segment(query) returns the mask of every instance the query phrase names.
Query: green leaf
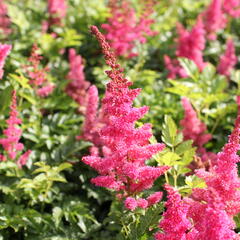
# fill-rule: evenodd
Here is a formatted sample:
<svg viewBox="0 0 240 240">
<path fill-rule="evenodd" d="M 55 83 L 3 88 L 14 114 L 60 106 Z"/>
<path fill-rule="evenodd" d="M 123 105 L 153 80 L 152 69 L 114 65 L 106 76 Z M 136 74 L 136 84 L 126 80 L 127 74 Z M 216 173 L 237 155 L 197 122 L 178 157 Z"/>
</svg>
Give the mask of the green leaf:
<svg viewBox="0 0 240 240">
<path fill-rule="evenodd" d="M 171 117 L 166 115 L 164 121 L 165 119 L 163 127 L 162 138 L 163 142 L 167 144 L 167 145 L 171 147 L 176 145 L 176 141 L 177 131 L 177 127 L 175 123 L 172 119 Z"/>
</svg>

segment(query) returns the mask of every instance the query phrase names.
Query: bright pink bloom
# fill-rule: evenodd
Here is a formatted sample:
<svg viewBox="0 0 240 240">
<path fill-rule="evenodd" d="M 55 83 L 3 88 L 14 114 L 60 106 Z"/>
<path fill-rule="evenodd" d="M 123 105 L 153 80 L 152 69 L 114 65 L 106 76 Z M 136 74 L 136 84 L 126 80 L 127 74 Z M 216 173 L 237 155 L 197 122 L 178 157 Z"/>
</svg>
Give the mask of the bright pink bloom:
<svg viewBox="0 0 240 240">
<path fill-rule="evenodd" d="M 11 21 L 10 20 L 8 16 L 7 15 L 7 8 L 5 4 L 4 5 L 4 0 L 1 0 L 0 3 L 0 29 L 4 35 L 8 35 L 13 31 L 10 28 Z"/>
<path fill-rule="evenodd" d="M 19 123 L 20 125 L 22 121 L 18 117 L 17 107 L 16 98 L 16 93 L 17 92 L 13 91 L 12 101 L 10 115 L 9 119 L 6 121 L 8 126 L 8 128 L 3 131 L 5 138 L 0 139 L 0 143 L 5 151 L 6 154 L 9 159 L 14 160 L 15 160 L 18 154 L 23 150 L 24 146 L 23 144 L 19 142 L 20 139 L 22 134 L 22 130 L 19 127 Z M 23 155 L 19 157 L 18 164 L 21 165 L 21 166 L 25 164 L 30 153 L 24 153 Z M 1 155 L 1 161 L 5 161 L 6 160 L 6 156 Z"/>
<path fill-rule="evenodd" d="M 3 67 L 5 63 L 5 60 L 8 54 L 10 53 L 12 46 L 7 44 L 0 44 L 0 79 L 2 79 L 4 71 L 3 72 Z"/>
<path fill-rule="evenodd" d="M 152 194 L 147 198 L 148 206 L 149 206 L 153 205 L 161 201 L 163 193 L 162 195 L 162 192 L 156 192 Z"/>
<path fill-rule="evenodd" d="M 138 207 L 144 209 L 148 207 L 149 206 L 148 201 L 142 198 L 138 198 L 140 199 L 137 199 L 137 203 Z"/>
<path fill-rule="evenodd" d="M 39 50 L 36 44 L 34 44 L 32 48 L 31 55 L 28 59 L 28 62 L 29 60 L 30 64 L 25 66 L 26 71 L 30 79 L 29 83 L 32 85 L 35 90 L 36 93 L 41 97 L 45 97 L 52 93 L 53 89 L 54 91 L 55 85 L 52 83 L 50 83 L 48 82 L 46 74 L 49 70 L 47 67 L 41 68 L 40 65 L 41 61 L 43 57 L 39 55 L 38 50 Z"/>
<path fill-rule="evenodd" d="M 32 151 L 30 150 L 27 151 L 19 157 L 18 162 L 17 160 L 17 164 L 19 167 L 20 168 L 25 165 L 26 165 L 28 159 Z"/>
<path fill-rule="evenodd" d="M 137 201 L 135 201 L 137 200 L 131 197 L 127 197 L 125 201 L 124 202 L 126 208 L 132 211 L 136 209 L 138 205 Z"/>
<path fill-rule="evenodd" d="M 66 93 L 74 99 L 79 105 L 79 111 L 83 113 L 85 113 L 86 109 L 87 93 L 87 89 L 89 88 L 90 84 L 85 78 L 83 60 L 81 56 L 76 54 L 76 50 L 72 48 L 69 51 L 69 56 L 70 70 L 67 76 L 67 77 L 70 81 L 66 88 Z"/>
<path fill-rule="evenodd" d="M 221 29 L 223 29 L 226 25 L 227 20 L 223 12 L 222 5 L 222 0 L 212 0 L 211 4 L 209 5 L 207 9 L 203 14 L 204 22 L 204 26 L 207 33 L 209 39 L 214 40 L 216 39 L 216 32 Z"/>
<path fill-rule="evenodd" d="M 153 167 L 145 165 L 145 161 L 164 148 L 164 144 L 149 144 L 149 139 L 152 135 L 150 124 L 146 124 L 139 128 L 135 128 L 135 122 L 143 116 L 147 111 L 148 107 L 136 108 L 132 107 L 133 101 L 139 93 L 141 89 L 129 89 L 129 85 L 133 84 L 123 77 L 123 71 L 117 63 L 116 59 L 104 37 L 95 26 L 91 26 L 91 31 L 97 38 L 102 48 L 107 63 L 112 69 L 105 72 L 112 80 L 107 85 L 106 94 L 102 101 L 102 113 L 104 117 L 105 125 L 100 131 L 100 138 L 104 146 L 108 148 L 110 153 L 103 157 L 89 156 L 83 157 L 83 161 L 98 171 L 100 176 L 91 180 L 97 185 L 110 188 L 124 194 L 126 197 L 143 191 L 143 190 L 151 188 L 155 180 L 166 171 L 170 167 Z"/>
<path fill-rule="evenodd" d="M 197 176 L 205 180 L 207 187 L 204 189 L 194 189 L 191 199 L 187 199 L 190 206 L 188 216 L 193 220 L 195 229 L 198 231 L 197 239 L 203 240 L 208 238 L 212 239 L 221 240 L 236 239 L 238 235 L 234 232 L 235 224 L 232 218 L 240 212 L 240 180 L 238 176 L 237 164 L 239 161 L 239 157 L 237 153 L 240 147 L 239 143 L 240 127 L 240 116 L 238 116 L 234 130 L 230 136 L 228 142 L 223 148 L 222 152 L 218 153 L 216 164 L 209 172 L 202 170 L 197 170 Z"/>
<path fill-rule="evenodd" d="M 178 77 L 183 78 L 187 77 L 187 75 L 185 71 L 181 66 L 179 63 L 180 62 L 176 59 L 174 59 L 172 60 L 169 56 L 165 55 L 164 56 L 164 61 L 166 69 L 169 71 L 168 76 L 168 78 L 174 79 Z"/>
<path fill-rule="evenodd" d="M 46 97 L 52 93 L 55 88 L 55 85 L 51 83 L 48 83 L 48 84 L 38 89 L 37 90 L 37 95 L 41 97 Z"/>
<path fill-rule="evenodd" d="M 67 5 L 65 0 L 48 0 L 48 12 L 50 16 L 49 25 L 61 25 L 61 22 L 64 17 L 65 19 L 67 9 Z"/>
<path fill-rule="evenodd" d="M 213 153 L 205 151 L 207 150 L 202 146 L 205 144 L 212 138 L 211 134 L 207 134 L 206 132 L 207 128 L 205 124 L 198 119 L 197 114 L 193 108 L 191 104 L 187 98 L 183 97 L 182 99 L 182 103 L 184 110 L 184 119 L 180 120 L 180 124 L 183 128 L 182 132 L 184 137 L 184 140 L 193 140 L 193 146 L 197 146 L 197 152 L 203 161 L 204 162 L 211 160 L 210 164 L 211 163 L 214 164 L 216 157 L 217 156 Z"/>
<path fill-rule="evenodd" d="M 187 217 L 187 213 L 188 211 L 189 205 L 185 203 L 184 202 L 181 198 L 181 195 L 174 190 L 170 185 L 165 185 L 165 189 L 167 190 L 168 194 L 168 199 L 165 206 L 166 206 L 167 210 L 163 214 L 163 218 L 160 222 L 159 227 L 165 232 L 161 233 L 157 233 L 154 238 L 157 240 L 194 240 L 199 238 L 194 238 L 193 233 L 189 232 L 192 227 L 192 225 L 190 221 Z"/>
<path fill-rule="evenodd" d="M 154 3 L 150 0 L 151 1 L 146 1 L 146 5 L 144 10 L 144 14 L 143 14 L 138 21 L 135 10 L 130 5 L 130 1 L 124 0 L 119 4 L 115 1 L 111 1 L 110 6 L 112 16 L 108 20 L 108 24 L 102 24 L 102 28 L 107 32 L 105 35 L 107 40 L 109 40 L 112 48 L 114 49 L 117 56 L 125 56 L 130 58 L 139 54 L 134 50 L 136 40 L 141 43 L 146 43 L 146 35 L 151 36 L 155 34 L 150 28 L 151 25 L 154 21 L 150 17 Z"/>
<path fill-rule="evenodd" d="M 238 18 L 240 15 L 240 0 L 223 0 L 223 8 L 225 12 L 235 18 Z"/>
<path fill-rule="evenodd" d="M 177 48 L 176 55 L 179 57 L 184 57 L 189 59 L 195 62 L 196 65 L 198 66 L 199 70 L 204 70 L 202 69 L 206 66 L 203 60 L 203 51 L 205 47 L 205 32 L 203 23 L 201 18 L 199 17 L 196 24 L 193 27 L 191 31 L 187 31 L 181 24 L 178 24 L 178 34 L 179 36 L 177 42 L 178 43 Z"/>
<path fill-rule="evenodd" d="M 221 74 L 226 76 L 229 77 L 230 73 L 230 72 L 236 64 L 237 62 L 237 56 L 235 54 L 235 49 L 234 44 L 231 38 L 227 42 L 227 44 L 225 54 L 220 57 L 220 62 L 217 68 L 218 72 Z"/>
</svg>

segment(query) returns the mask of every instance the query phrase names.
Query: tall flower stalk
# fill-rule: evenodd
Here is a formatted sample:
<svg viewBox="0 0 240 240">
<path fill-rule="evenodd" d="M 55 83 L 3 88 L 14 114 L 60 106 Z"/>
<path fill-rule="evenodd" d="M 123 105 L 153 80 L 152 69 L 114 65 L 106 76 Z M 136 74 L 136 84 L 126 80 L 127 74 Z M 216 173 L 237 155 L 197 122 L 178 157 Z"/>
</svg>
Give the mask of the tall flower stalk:
<svg viewBox="0 0 240 240">
<path fill-rule="evenodd" d="M 123 70 L 117 62 L 116 58 L 105 38 L 95 26 L 91 26 L 91 31 L 96 37 L 102 49 L 107 64 L 112 69 L 105 72 L 111 80 L 107 85 L 105 96 L 102 101 L 102 113 L 104 117 L 105 125 L 99 132 L 101 140 L 105 147 L 109 149 L 107 156 L 85 156 L 82 160 L 97 171 L 99 175 L 90 181 L 96 185 L 117 191 L 119 198 L 126 199 L 125 206 L 132 210 L 137 207 L 146 207 L 142 200 L 139 200 L 139 194 L 143 191 L 152 187 L 155 180 L 165 172 L 168 168 L 167 166 L 157 167 L 147 166 L 145 162 L 154 155 L 164 148 L 164 144 L 149 144 L 149 140 L 152 135 L 150 124 L 145 124 L 139 128 L 135 128 L 135 122 L 141 118 L 148 111 L 148 107 L 136 108 L 132 106 L 134 100 L 140 92 L 140 89 L 131 89 L 128 88 L 133 84 L 124 77 Z"/>
</svg>

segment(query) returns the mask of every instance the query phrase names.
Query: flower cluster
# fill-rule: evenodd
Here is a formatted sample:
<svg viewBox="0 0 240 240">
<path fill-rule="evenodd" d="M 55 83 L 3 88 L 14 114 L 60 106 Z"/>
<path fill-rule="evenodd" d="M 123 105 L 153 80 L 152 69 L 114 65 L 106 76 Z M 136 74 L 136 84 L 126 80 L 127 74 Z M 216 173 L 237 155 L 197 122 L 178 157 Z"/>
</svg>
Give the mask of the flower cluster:
<svg viewBox="0 0 240 240">
<path fill-rule="evenodd" d="M 34 88 L 38 96 L 43 97 L 45 97 L 52 93 L 53 89 L 54 91 L 55 85 L 52 83 L 48 82 L 46 77 L 46 73 L 48 70 L 48 68 L 47 67 L 43 68 L 40 67 L 40 62 L 42 58 L 43 57 L 38 54 L 38 48 L 36 44 L 34 44 L 32 48 L 31 55 L 28 60 L 30 63 L 30 65 L 25 66 L 25 68 L 30 79 L 30 83 Z"/>
<path fill-rule="evenodd" d="M 7 8 L 5 4 L 4 5 L 4 0 L 1 0 L 0 3 L 0 29 L 5 36 L 9 35 L 12 31 L 10 27 L 11 22 L 8 16 L 7 15 Z"/>
<path fill-rule="evenodd" d="M 230 73 L 230 72 L 236 64 L 237 62 L 237 56 L 235 54 L 235 49 L 234 44 L 231 38 L 227 42 L 225 54 L 220 57 L 220 61 L 218 67 L 217 65 L 217 69 L 219 73 L 228 77 L 229 77 Z"/>
<path fill-rule="evenodd" d="M 215 239 L 236 239 L 237 235 L 233 230 L 235 226 L 233 219 L 233 216 L 237 215 L 240 211 L 240 193 L 239 189 L 240 185 L 240 180 L 238 176 L 237 164 L 239 161 L 239 157 L 237 153 L 239 149 L 240 121 L 240 116 L 238 116 L 234 130 L 230 136 L 228 142 L 223 148 L 222 152 L 218 153 L 217 158 L 216 165 L 208 172 L 204 170 L 197 170 L 197 176 L 205 180 L 207 187 L 203 189 L 195 188 L 189 202 L 190 206 L 188 216 L 193 219 L 195 229 L 199 232 L 196 239 L 208 239 L 206 238 Z"/>
<path fill-rule="evenodd" d="M 5 61 L 6 58 L 9 53 L 10 53 L 12 46 L 7 44 L 0 44 L 0 79 L 2 79 L 4 73 L 3 68 Z"/>
<path fill-rule="evenodd" d="M 181 195 L 176 192 L 173 188 L 172 186 L 165 184 L 165 188 L 167 191 L 168 195 L 167 197 L 168 199 L 165 205 L 167 209 L 163 214 L 163 218 L 160 223 L 159 226 L 164 232 L 160 233 L 159 231 L 155 236 L 155 240 L 177 240 L 181 239 L 192 240 L 199 239 L 195 237 L 197 232 L 189 230 L 193 227 L 190 221 L 187 217 L 188 210 L 190 206 L 181 199 Z"/>
<path fill-rule="evenodd" d="M 49 22 L 49 26 L 54 25 L 60 25 L 62 24 L 62 20 L 66 15 L 67 5 L 65 1 L 66 0 L 48 0 L 48 12 L 50 16 Z"/>
<path fill-rule="evenodd" d="M 211 134 L 209 134 L 205 133 L 207 129 L 205 124 L 199 120 L 196 113 L 188 99 L 184 97 L 183 99 L 182 97 L 182 103 L 184 110 L 184 118 L 180 121 L 180 125 L 183 127 L 182 132 L 185 140 L 193 140 L 193 145 L 197 147 L 197 152 L 203 162 L 207 162 L 212 165 L 215 162 L 216 156 L 215 154 L 211 152 L 207 152 L 205 148 L 202 146 L 205 144 L 212 138 Z"/>
<path fill-rule="evenodd" d="M 76 54 L 76 50 L 72 48 L 69 51 L 69 58 L 70 70 L 66 78 L 70 80 L 65 90 L 68 95 L 79 104 L 79 110 L 82 114 L 86 112 L 86 103 L 87 99 L 86 98 L 87 94 L 87 90 L 91 83 L 85 80 L 84 67 L 83 60 L 81 56 Z"/>
<path fill-rule="evenodd" d="M 111 16 L 108 20 L 108 24 L 102 24 L 102 28 L 107 32 L 105 35 L 106 39 L 110 41 L 110 45 L 115 51 L 116 55 L 121 56 L 125 56 L 130 58 L 135 56 L 139 54 L 134 50 L 136 40 L 141 43 L 146 43 L 146 35 L 151 36 L 156 33 L 149 28 L 154 21 L 150 17 L 153 8 L 154 2 L 153 0 L 149 0 L 145 2 L 145 8 L 143 13 L 139 20 L 138 19 L 135 10 L 130 5 L 129 1 L 125 0 L 121 1 L 119 5 L 117 1 L 112 0 L 114 1 L 110 1 Z"/>
<path fill-rule="evenodd" d="M 22 130 L 17 126 L 22 122 L 20 118 L 18 118 L 17 106 L 16 99 L 16 93 L 17 92 L 13 91 L 11 110 L 9 119 L 6 121 L 8 126 L 3 132 L 5 136 L 5 138 L 0 139 L 0 143 L 5 151 L 6 155 L 0 155 L 0 157 L 1 161 L 6 160 L 8 158 L 12 160 L 15 160 L 17 156 L 23 150 L 24 146 L 23 144 L 19 142 L 20 139 L 22 134 Z M 26 164 L 28 158 L 31 152 L 29 149 L 28 151 L 18 157 L 17 165 L 20 167 Z"/>
<path fill-rule="evenodd" d="M 138 206 L 144 208 L 148 206 L 148 200 L 141 199 L 137 199 L 136 195 L 144 190 L 151 188 L 155 180 L 166 171 L 169 167 L 153 167 L 145 165 L 145 161 L 164 148 L 164 144 L 149 144 L 149 138 L 152 136 L 150 124 L 145 124 L 139 128 L 135 128 L 135 122 L 143 116 L 148 111 L 148 107 L 136 108 L 132 107 L 133 101 L 140 92 L 140 89 L 130 89 L 131 82 L 124 78 L 123 71 L 117 63 L 114 55 L 104 37 L 95 26 L 91 26 L 91 31 L 96 37 L 100 44 L 105 57 L 106 63 L 112 68 L 105 73 L 112 79 L 107 85 L 106 94 L 102 101 L 102 113 L 104 117 L 105 125 L 100 131 L 100 138 L 105 147 L 109 150 L 108 154 L 102 157 L 98 156 L 86 156 L 81 160 L 95 169 L 100 175 L 90 181 L 98 186 L 109 188 L 118 191 L 118 198 L 126 198 L 125 206 L 130 209 L 134 209 Z"/>
<path fill-rule="evenodd" d="M 223 8 L 226 13 L 235 18 L 238 18 L 240 15 L 240 1 L 238 0 L 224 0 L 223 3 Z"/>
<path fill-rule="evenodd" d="M 202 13 L 204 21 L 204 26 L 206 31 L 208 35 L 207 35 L 210 40 L 215 40 L 216 38 L 216 32 L 221 29 L 225 28 L 227 21 L 226 17 L 223 11 L 222 4 L 222 0 L 212 0 L 212 1 L 208 7 L 205 12 Z"/>
<path fill-rule="evenodd" d="M 201 17 L 199 17 L 196 24 L 195 24 L 191 30 L 192 31 L 188 31 L 180 24 L 177 25 L 178 34 L 177 45 L 176 56 L 178 57 L 182 57 L 187 58 L 195 62 L 195 63 L 201 72 L 205 66 L 205 64 L 203 60 L 203 51 L 205 47 L 205 32 L 203 22 Z M 164 56 L 165 63 L 167 70 L 168 68 L 169 73 L 168 77 L 174 78 L 178 75 L 181 77 L 186 77 L 187 75 L 184 70 L 179 64 L 180 63 L 176 60 L 171 60 L 169 56 Z"/>
</svg>

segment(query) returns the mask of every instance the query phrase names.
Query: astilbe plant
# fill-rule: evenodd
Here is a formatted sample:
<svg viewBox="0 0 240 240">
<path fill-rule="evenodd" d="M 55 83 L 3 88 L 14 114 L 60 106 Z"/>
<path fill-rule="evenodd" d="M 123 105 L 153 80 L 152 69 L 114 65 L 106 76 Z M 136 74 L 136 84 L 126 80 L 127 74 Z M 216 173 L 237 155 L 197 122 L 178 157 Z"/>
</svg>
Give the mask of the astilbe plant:
<svg viewBox="0 0 240 240">
<path fill-rule="evenodd" d="M 12 29 L 10 28 L 11 22 L 11 21 L 7 15 L 7 8 L 4 2 L 4 0 L 1 0 L 0 3 L 0 29 L 3 35 L 8 36 L 10 33 L 11 35 Z"/>
<path fill-rule="evenodd" d="M 233 69 L 237 62 L 237 57 L 235 54 L 235 49 L 234 44 L 232 39 L 228 39 L 226 47 L 226 50 L 224 54 L 220 57 L 220 61 L 217 67 L 218 72 L 221 74 L 226 76 L 227 77 L 231 76 L 230 75 L 231 70 Z"/>
<path fill-rule="evenodd" d="M 223 8 L 225 12 L 234 18 L 238 18 L 240 15 L 240 1 L 238 0 L 224 0 L 223 3 Z"/>
<path fill-rule="evenodd" d="M 165 188 L 167 191 L 168 195 L 167 197 L 168 199 L 165 205 L 166 209 L 167 209 L 163 214 L 163 218 L 160 222 L 159 227 L 164 232 L 159 232 L 155 234 L 155 240 L 193 240 L 197 239 L 195 235 L 196 235 L 196 231 L 191 231 L 192 225 L 192 224 L 189 218 L 187 218 L 188 208 L 189 210 L 189 205 L 181 199 L 181 195 L 171 186 L 167 184 L 166 183 Z"/>
<path fill-rule="evenodd" d="M 102 101 L 102 113 L 104 117 L 105 125 L 100 131 L 100 138 L 105 147 L 109 149 L 108 154 L 102 157 L 98 156 L 86 156 L 82 158 L 83 162 L 96 169 L 99 175 L 90 181 L 98 186 L 111 189 L 117 192 L 118 198 L 126 198 L 125 206 L 133 211 L 137 207 L 144 208 L 148 206 L 148 199 L 138 199 L 138 194 L 147 189 L 151 188 L 155 180 L 167 170 L 168 166 L 158 167 L 146 166 L 145 161 L 164 148 L 164 144 L 149 144 L 149 139 L 152 135 L 150 124 L 145 124 L 139 128 L 135 128 L 135 122 L 141 118 L 148 110 L 148 107 L 136 108 L 132 107 L 133 101 L 140 92 L 140 89 L 131 89 L 128 88 L 133 84 L 124 78 L 123 71 L 117 63 L 114 55 L 104 37 L 95 26 L 91 26 L 91 32 L 95 35 L 101 46 L 106 62 L 112 69 L 106 72 L 111 81 L 107 85 L 105 96 Z M 158 196 L 151 196 L 149 203 L 153 204 L 154 198 L 160 200 Z"/>
<path fill-rule="evenodd" d="M 21 138 L 22 132 L 21 128 L 19 128 L 19 124 L 23 123 L 22 122 L 20 118 L 18 118 L 17 104 L 16 101 L 16 91 L 13 91 L 12 100 L 10 115 L 9 119 L 7 120 L 6 120 L 8 128 L 3 131 L 3 133 L 5 137 L 0 139 L 0 143 L 4 149 L 5 153 L 0 155 L 0 160 L 2 161 L 6 161 L 7 159 L 14 160 L 18 159 L 17 162 L 18 166 L 21 167 L 26 164 L 31 151 L 29 150 L 22 154 L 23 155 L 20 154 L 24 148 L 23 144 L 19 142 L 20 138 Z"/>
<path fill-rule="evenodd" d="M 45 97 L 52 93 L 55 87 L 56 86 L 52 83 L 48 82 L 46 74 L 48 71 L 48 67 L 41 68 L 40 64 L 43 57 L 39 55 L 38 50 L 39 50 L 36 44 L 34 44 L 32 48 L 31 55 L 28 59 L 28 60 L 30 64 L 25 66 L 24 66 L 28 75 L 30 79 L 29 83 L 32 85 L 37 95 L 41 97 Z"/>
<path fill-rule="evenodd" d="M 48 24 L 49 26 L 54 25 L 62 25 L 62 20 L 65 18 L 67 10 L 67 5 L 65 0 L 48 0 L 48 12 L 50 16 Z"/>
<path fill-rule="evenodd" d="M 0 79 L 2 79 L 4 73 L 3 69 L 3 65 L 4 67 L 6 57 L 8 56 L 11 50 L 12 46 L 7 44 L 0 44 Z"/>
<path fill-rule="evenodd" d="M 227 19 L 223 11 L 223 7 L 222 0 L 212 0 L 212 1 L 208 7 L 202 14 L 204 21 L 204 27 L 206 31 L 208 39 L 213 40 L 217 39 L 216 38 L 216 32 L 226 27 Z"/>
<path fill-rule="evenodd" d="M 179 22 L 177 26 L 178 34 L 177 43 L 176 56 L 178 57 L 182 57 L 186 58 L 195 62 L 195 63 L 201 72 L 202 71 L 206 64 L 203 59 L 203 51 L 205 47 L 205 31 L 202 19 L 203 18 L 199 17 L 198 18 L 196 23 L 190 31 L 186 30 Z M 169 73 L 168 77 L 174 78 L 179 75 L 181 77 L 186 77 L 187 75 L 180 65 L 178 61 L 174 59 L 175 60 L 171 60 L 169 56 L 164 56 L 165 64 L 166 68 L 168 69 Z"/>
<path fill-rule="evenodd" d="M 111 46 L 114 50 L 117 56 L 124 56 L 129 58 L 139 55 L 134 49 L 136 45 L 136 42 L 145 43 L 146 41 L 146 36 L 153 36 L 157 32 L 152 31 L 150 27 L 154 21 L 150 17 L 154 5 L 154 1 L 150 0 L 145 2 L 145 8 L 141 17 L 138 19 L 137 15 L 134 9 L 128 0 L 124 0 L 118 1 L 112 0 L 109 4 L 110 9 L 111 13 L 111 17 L 108 19 L 108 23 L 102 24 L 102 28 L 106 31 L 105 38 L 109 41 Z"/>
<path fill-rule="evenodd" d="M 190 206 L 188 215 L 193 221 L 194 227 L 198 233 L 196 239 L 202 240 L 207 239 L 225 240 L 232 239 L 239 239 L 239 236 L 234 231 L 235 224 L 233 218 L 235 216 L 240 212 L 240 193 L 239 189 L 240 185 L 240 180 L 238 176 L 237 164 L 239 161 L 239 157 L 237 153 L 239 149 L 240 121 L 240 116 L 238 116 L 234 129 L 231 135 L 230 135 L 228 143 L 224 146 L 222 152 L 217 153 L 217 158 L 216 165 L 208 172 L 204 170 L 197 170 L 197 176 L 205 180 L 207 187 L 203 189 L 194 189 L 190 199 L 187 199 Z"/>
<path fill-rule="evenodd" d="M 184 109 L 184 118 L 180 121 L 180 125 L 183 127 L 182 131 L 184 138 L 184 140 L 193 140 L 193 146 L 197 146 L 197 153 L 198 155 L 201 159 L 203 163 L 213 165 L 215 161 L 216 157 L 216 155 L 215 154 L 211 152 L 207 152 L 203 145 L 207 143 L 212 137 L 212 135 L 207 133 L 206 132 L 207 128 L 205 124 L 201 122 L 192 106 L 190 102 L 187 98 L 183 97 L 182 100 L 182 105 Z"/>
<path fill-rule="evenodd" d="M 87 91 L 90 85 L 90 82 L 86 81 L 84 71 L 84 65 L 83 60 L 81 56 L 76 54 L 76 50 L 72 48 L 70 49 L 69 50 L 69 60 L 70 70 L 66 78 L 70 80 L 65 90 L 68 95 L 79 105 L 79 112 L 85 114 L 86 110 L 87 98 Z"/>
</svg>

